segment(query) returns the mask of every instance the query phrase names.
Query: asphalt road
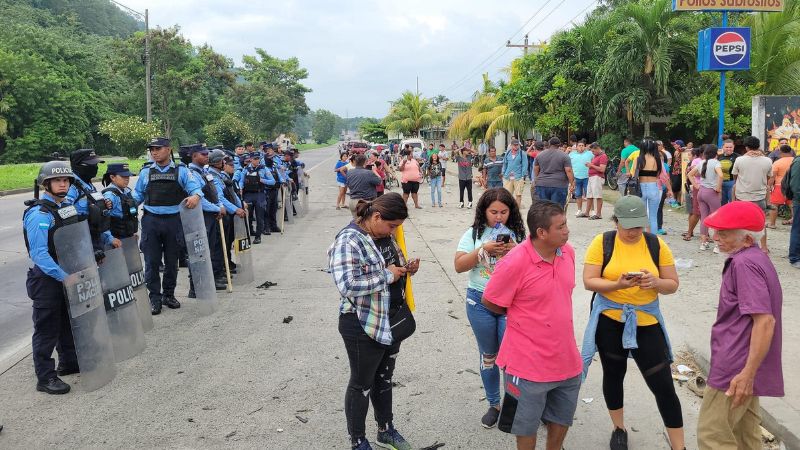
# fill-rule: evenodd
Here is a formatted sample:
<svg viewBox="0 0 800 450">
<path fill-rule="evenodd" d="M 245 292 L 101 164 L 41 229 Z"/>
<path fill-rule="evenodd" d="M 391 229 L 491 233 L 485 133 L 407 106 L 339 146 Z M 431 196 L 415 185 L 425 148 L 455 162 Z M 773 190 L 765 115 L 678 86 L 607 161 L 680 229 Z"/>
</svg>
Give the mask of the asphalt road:
<svg viewBox="0 0 800 450">
<path fill-rule="evenodd" d="M 29 344 L 32 331 L 31 311 L 31 302 L 27 296 L 25 284 L 27 269 L 32 266 L 25 247 L 22 231 L 22 216 L 25 209 L 24 201 L 32 198 L 32 193 L 25 193 L 0 197 L 0 258 L 0 362 Z M 335 153 L 335 146 L 306 151 L 302 153 L 302 159 L 310 169 Z M 134 178 L 131 184 L 136 183 Z"/>
</svg>

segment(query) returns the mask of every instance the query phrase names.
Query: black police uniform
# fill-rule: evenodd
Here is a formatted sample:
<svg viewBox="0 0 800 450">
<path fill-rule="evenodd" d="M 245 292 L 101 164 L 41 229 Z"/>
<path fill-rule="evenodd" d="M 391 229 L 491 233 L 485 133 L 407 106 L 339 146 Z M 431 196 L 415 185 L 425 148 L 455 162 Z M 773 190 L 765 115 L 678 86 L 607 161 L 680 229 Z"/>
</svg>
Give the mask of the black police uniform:
<svg viewBox="0 0 800 450">
<path fill-rule="evenodd" d="M 279 175 L 278 170 L 274 163 L 270 164 L 268 161 L 266 168 L 272 175 L 276 182 L 275 186 L 269 186 L 267 189 L 267 196 L 266 201 L 267 205 L 266 212 L 266 225 L 267 229 L 273 232 L 281 232 L 277 222 L 278 204 L 281 188 L 280 181 L 281 179 Z"/>
</svg>

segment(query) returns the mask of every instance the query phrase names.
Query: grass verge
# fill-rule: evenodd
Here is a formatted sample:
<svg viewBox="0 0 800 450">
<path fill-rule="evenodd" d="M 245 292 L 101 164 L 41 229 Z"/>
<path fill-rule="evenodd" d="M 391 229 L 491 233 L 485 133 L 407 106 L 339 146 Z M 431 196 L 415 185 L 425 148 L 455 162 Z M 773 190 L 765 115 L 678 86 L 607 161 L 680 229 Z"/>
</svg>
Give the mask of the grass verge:
<svg viewBox="0 0 800 450">
<path fill-rule="evenodd" d="M 0 165 L 0 192 L 5 191 L 24 188 L 28 188 L 32 189 L 42 163 L 31 163 L 27 164 Z M 119 157 L 106 158 L 106 163 L 115 162 L 113 163 L 127 162 L 130 166 L 130 170 L 135 173 L 139 172 L 146 160 L 142 159 L 127 159 Z M 105 172 L 106 164 L 100 164 L 97 178 L 101 178 Z"/>
<path fill-rule="evenodd" d="M 300 151 L 309 150 L 325 147 L 336 144 L 338 141 L 338 139 L 334 138 L 322 144 L 318 144 L 315 142 L 311 142 L 303 144 L 297 144 L 296 146 Z"/>
</svg>

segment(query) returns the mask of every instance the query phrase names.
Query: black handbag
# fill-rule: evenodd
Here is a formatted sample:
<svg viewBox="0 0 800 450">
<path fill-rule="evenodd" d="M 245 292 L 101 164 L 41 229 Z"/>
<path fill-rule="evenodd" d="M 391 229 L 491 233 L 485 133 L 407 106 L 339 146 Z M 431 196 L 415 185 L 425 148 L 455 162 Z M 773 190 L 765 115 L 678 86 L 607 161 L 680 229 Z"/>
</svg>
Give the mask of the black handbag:
<svg viewBox="0 0 800 450">
<path fill-rule="evenodd" d="M 410 310 L 407 304 L 403 303 L 396 312 L 389 317 L 391 331 L 393 339 L 393 344 L 403 341 L 412 335 L 416 329 L 416 322 L 413 314 Z"/>
<path fill-rule="evenodd" d="M 632 176 L 627 180 L 625 187 L 625 195 L 634 195 L 638 197 L 642 197 L 641 187 L 638 176 Z"/>
</svg>

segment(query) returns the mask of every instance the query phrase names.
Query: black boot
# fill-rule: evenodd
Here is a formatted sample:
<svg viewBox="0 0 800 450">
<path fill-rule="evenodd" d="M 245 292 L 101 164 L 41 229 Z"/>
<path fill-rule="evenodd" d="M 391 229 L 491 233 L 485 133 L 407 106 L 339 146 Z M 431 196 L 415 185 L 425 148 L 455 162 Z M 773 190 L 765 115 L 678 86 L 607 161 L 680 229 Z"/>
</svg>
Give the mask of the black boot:
<svg viewBox="0 0 800 450">
<path fill-rule="evenodd" d="M 63 376 L 80 373 L 79 367 L 78 366 L 76 362 L 74 365 L 63 366 L 59 365 L 56 370 L 59 376 Z"/>
<path fill-rule="evenodd" d="M 53 377 L 44 383 L 38 382 L 36 387 L 37 391 L 44 392 L 48 394 L 59 395 L 68 393 L 71 389 L 69 385 L 61 380 L 57 377 Z"/>
<path fill-rule="evenodd" d="M 151 308 L 151 314 L 153 315 L 157 315 L 161 313 L 162 305 L 160 299 L 155 299 L 151 298 L 150 300 Z"/>
<path fill-rule="evenodd" d="M 215 277 L 215 286 L 216 290 L 226 290 L 227 288 L 227 279 L 222 277 Z"/>
<path fill-rule="evenodd" d="M 261 236 L 259 236 L 255 238 L 254 239 L 252 243 L 253 244 L 260 244 L 261 242 Z"/>
<path fill-rule="evenodd" d="M 161 303 L 171 309 L 177 309 L 181 307 L 180 303 L 179 303 L 175 297 L 170 295 L 171 296 L 164 295 L 162 298 Z"/>
<path fill-rule="evenodd" d="M 195 292 L 193 288 L 191 288 L 188 293 L 187 296 L 188 298 L 192 298 L 192 299 L 196 298 L 196 296 Z"/>
</svg>

